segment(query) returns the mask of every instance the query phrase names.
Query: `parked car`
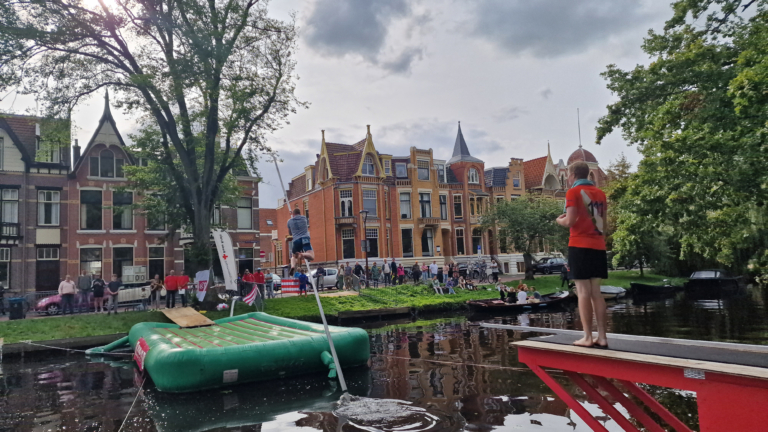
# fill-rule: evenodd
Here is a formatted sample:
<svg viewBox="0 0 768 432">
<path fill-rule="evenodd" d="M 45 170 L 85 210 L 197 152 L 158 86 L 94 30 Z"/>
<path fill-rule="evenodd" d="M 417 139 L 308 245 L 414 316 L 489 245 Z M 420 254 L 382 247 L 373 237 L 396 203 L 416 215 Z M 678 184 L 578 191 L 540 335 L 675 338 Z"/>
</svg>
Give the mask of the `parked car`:
<svg viewBox="0 0 768 432">
<path fill-rule="evenodd" d="M 549 258 L 543 258 L 533 264 L 533 272 L 536 273 L 550 274 L 555 273 L 561 273 L 567 262 L 565 259 L 561 258 L 547 257 Z"/>
<path fill-rule="evenodd" d="M 326 275 L 323 277 L 322 286 L 318 287 L 321 289 L 326 288 L 335 288 L 336 284 L 337 276 L 338 269 L 332 268 L 325 268 Z M 317 279 L 315 275 L 316 273 L 316 269 L 311 272 L 310 282 L 313 286 Z"/>
<path fill-rule="evenodd" d="M 127 284 L 118 292 L 118 306 L 122 306 L 130 304 L 140 304 L 142 300 L 149 297 L 150 286 L 143 283 L 135 283 L 133 284 Z M 45 297 L 39 300 L 35 306 L 34 311 L 41 314 L 54 315 L 61 313 L 62 305 L 59 293 L 51 296 Z M 95 304 L 92 299 L 88 309 L 91 310 L 95 308 Z M 76 296 L 74 307 L 78 307 Z M 105 308 L 107 301 L 107 297 L 105 294 Z"/>
</svg>

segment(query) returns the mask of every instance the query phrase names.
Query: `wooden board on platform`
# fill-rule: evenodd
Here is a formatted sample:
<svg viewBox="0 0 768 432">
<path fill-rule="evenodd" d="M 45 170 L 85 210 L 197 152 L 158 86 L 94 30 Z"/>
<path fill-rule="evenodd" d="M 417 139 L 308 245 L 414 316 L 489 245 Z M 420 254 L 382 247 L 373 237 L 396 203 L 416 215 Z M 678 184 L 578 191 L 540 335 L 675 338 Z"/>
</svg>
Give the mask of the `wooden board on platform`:
<svg viewBox="0 0 768 432">
<path fill-rule="evenodd" d="M 182 308 L 164 309 L 161 311 L 171 320 L 182 328 L 191 327 L 208 326 L 216 324 L 211 320 L 193 309 L 189 307 Z"/>
<path fill-rule="evenodd" d="M 620 351 L 611 349 L 607 350 L 581 347 L 556 343 L 528 340 L 513 343 L 518 347 L 561 352 L 596 357 L 675 367 L 700 370 L 730 375 L 737 375 L 762 379 L 768 379 L 768 369 L 766 368 L 688 359 Z"/>
</svg>

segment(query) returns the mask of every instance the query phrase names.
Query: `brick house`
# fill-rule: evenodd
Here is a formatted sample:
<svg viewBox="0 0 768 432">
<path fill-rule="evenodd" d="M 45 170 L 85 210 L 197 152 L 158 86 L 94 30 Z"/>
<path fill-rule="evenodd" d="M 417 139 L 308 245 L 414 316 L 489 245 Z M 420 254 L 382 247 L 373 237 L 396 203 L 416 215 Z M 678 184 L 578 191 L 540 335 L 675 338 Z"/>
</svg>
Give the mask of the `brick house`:
<svg viewBox="0 0 768 432">
<path fill-rule="evenodd" d="M 472 156 L 459 124 L 452 155 L 448 160 L 435 158 L 432 149 L 411 148 L 407 156 L 390 155 L 377 151 L 369 127 L 364 139 L 352 145 L 327 142 L 323 131 L 320 152 L 315 163 L 304 168 L 304 172 L 292 178 L 287 191 L 288 203 L 280 199 L 276 214 L 278 247 L 289 248 L 285 241 L 288 234 L 286 224 L 291 209 L 299 208 L 308 218 L 316 261 L 328 266 L 364 260 L 360 241 L 367 238 L 370 244 L 369 261 L 381 263 L 383 258 L 395 258 L 407 266 L 416 262 L 453 260 L 458 262 L 494 256 L 503 264 L 505 272 L 514 273 L 522 270 L 523 257 L 499 241 L 497 229 L 483 229 L 480 224 L 481 216 L 493 202 L 518 198 L 529 193 L 544 194 L 560 199 L 564 198 L 567 166 L 561 161 L 555 166 L 550 155 L 529 161 L 511 157 L 506 166 L 486 168 L 484 161 Z M 569 164 L 582 157 L 587 158 L 600 186 L 604 181 L 604 176 L 592 154 L 580 148 L 569 158 Z M 291 254 L 287 252 L 278 257 L 278 263 L 287 264 Z M 362 211 L 368 211 L 365 226 Z"/>
<path fill-rule="evenodd" d="M 38 149 L 36 158 L 32 157 L 39 145 L 41 118 L 3 115 L 0 119 L 0 201 L 2 228 L 0 239 L 0 282 L 22 293 L 54 290 L 67 273 L 74 277 L 84 269 L 90 274 L 100 272 L 106 277 L 114 273 L 121 277 L 125 265 L 147 265 L 149 278 L 157 274 L 163 277 L 172 270 L 179 272 L 185 268 L 185 245 L 192 241 L 190 233 L 169 234 L 163 222 L 150 220 L 130 206 L 142 198 L 135 192 L 119 192 L 117 188 L 128 184 L 124 174 L 124 166 L 141 163 L 126 145 L 112 117 L 107 94 L 103 113 L 91 138 L 83 150 L 75 143 L 72 164 L 68 145 L 52 156 L 50 150 Z M 242 171 L 237 177 L 238 184 L 244 189 L 235 207 L 222 206 L 214 211 L 213 224 L 225 227 L 232 237 L 240 272 L 259 266 L 260 258 L 258 179 Z M 220 263 L 214 258 L 214 273 L 221 275 Z"/>
</svg>

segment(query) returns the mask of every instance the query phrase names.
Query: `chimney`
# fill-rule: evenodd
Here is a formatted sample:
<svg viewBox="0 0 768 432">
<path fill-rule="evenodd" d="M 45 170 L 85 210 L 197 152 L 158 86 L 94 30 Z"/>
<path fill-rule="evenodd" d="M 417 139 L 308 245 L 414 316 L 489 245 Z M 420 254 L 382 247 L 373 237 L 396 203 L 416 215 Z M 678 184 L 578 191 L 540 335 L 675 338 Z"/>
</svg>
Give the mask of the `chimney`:
<svg viewBox="0 0 768 432">
<path fill-rule="evenodd" d="M 78 146 L 78 141 L 79 140 L 75 139 L 75 143 L 73 149 L 74 155 L 73 162 L 72 166 L 75 167 L 74 166 L 77 162 L 81 156 L 81 149 L 79 145 Z"/>
</svg>

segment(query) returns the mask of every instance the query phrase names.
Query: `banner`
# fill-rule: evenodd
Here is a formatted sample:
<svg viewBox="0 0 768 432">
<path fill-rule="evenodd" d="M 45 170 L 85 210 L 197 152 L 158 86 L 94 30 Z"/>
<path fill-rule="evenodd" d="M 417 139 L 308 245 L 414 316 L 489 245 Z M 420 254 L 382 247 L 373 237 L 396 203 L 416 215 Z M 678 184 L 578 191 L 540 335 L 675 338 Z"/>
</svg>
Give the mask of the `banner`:
<svg viewBox="0 0 768 432">
<path fill-rule="evenodd" d="M 138 341 L 135 347 L 135 351 L 133 357 L 139 367 L 142 372 L 145 358 L 150 349 L 150 348 L 142 336 Z"/>
<path fill-rule="evenodd" d="M 195 277 L 195 281 L 197 288 L 197 297 L 199 301 L 203 301 L 206 293 L 209 281 L 210 274 L 210 270 L 203 270 L 205 271 L 200 271 L 196 273 Z"/>
<path fill-rule="evenodd" d="M 212 232 L 219 256 L 226 288 L 227 291 L 238 291 L 237 284 L 237 269 L 235 261 L 235 255 L 230 235 L 222 229 L 217 229 Z"/>
<path fill-rule="evenodd" d="M 297 278 L 284 278 L 281 282 L 281 292 L 285 294 L 288 293 L 292 293 L 299 294 L 299 282 Z"/>
</svg>

